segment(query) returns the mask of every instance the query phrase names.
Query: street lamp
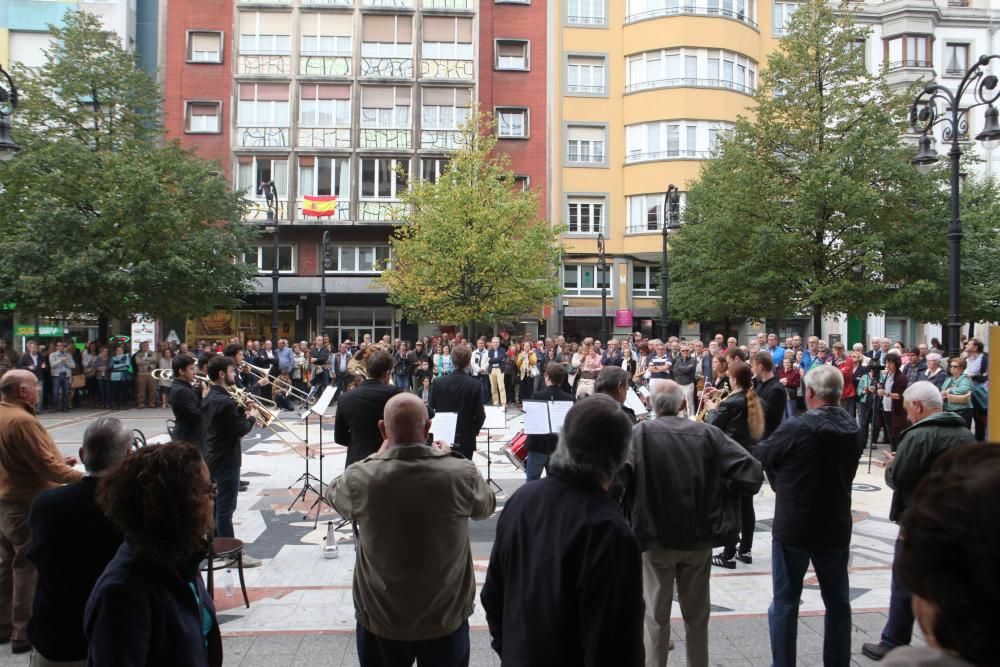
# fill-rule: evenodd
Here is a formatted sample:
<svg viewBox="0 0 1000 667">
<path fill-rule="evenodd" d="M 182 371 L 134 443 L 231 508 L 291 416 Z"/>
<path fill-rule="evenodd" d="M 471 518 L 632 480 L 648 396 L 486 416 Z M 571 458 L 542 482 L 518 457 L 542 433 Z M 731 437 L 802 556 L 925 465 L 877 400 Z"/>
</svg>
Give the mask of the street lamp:
<svg viewBox="0 0 1000 667">
<path fill-rule="evenodd" d="M 960 216 L 959 188 L 961 147 L 959 143 L 960 137 L 968 131 L 969 112 L 975 107 L 986 106 L 983 130 L 974 138 L 990 149 L 1000 146 L 1000 125 L 998 121 L 998 110 L 993 105 L 1000 96 L 997 76 L 987 73 L 984 69 L 992 59 L 1000 59 L 1000 55 L 981 56 L 968 70 L 954 92 L 937 83 L 930 83 L 916 97 L 910 110 L 910 123 L 913 130 L 922 134 L 913 164 L 923 173 L 930 172 L 939 158 L 933 146 L 930 133 L 935 125 L 942 125 L 942 140 L 950 145 L 948 156 L 950 160 L 950 194 L 951 218 L 947 236 L 949 243 L 949 312 L 945 332 L 948 357 L 960 355 L 960 282 L 962 230 Z M 973 93 L 973 103 L 963 107 L 962 100 L 967 92 Z"/>
<path fill-rule="evenodd" d="M 272 286 L 272 300 L 271 335 L 272 344 L 276 349 L 278 334 L 279 322 L 278 317 L 279 295 L 279 225 L 277 219 L 277 192 L 273 179 L 260 183 L 258 191 L 265 196 L 267 204 L 267 217 L 268 231 L 272 232 L 273 247 Z"/>
<path fill-rule="evenodd" d="M 660 283 L 661 293 L 660 338 L 665 342 L 668 338 L 668 239 L 669 229 L 676 229 L 675 218 L 679 208 L 679 198 L 678 189 L 673 184 L 669 184 L 664 197 L 664 223 L 662 229 L 662 250 Z"/>
<path fill-rule="evenodd" d="M 329 230 L 325 230 L 322 237 L 322 258 L 321 262 L 322 266 L 321 279 L 320 306 L 320 318 L 319 335 L 325 334 L 326 314 L 326 286 L 325 282 L 326 272 L 331 268 L 333 264 L 329 246 L 330 236 Z"/>
<path fill-rule="evenodd" d="M 607 268 L 605 252 L 605 241 L 603 233 L 599 233 L 597 241 L 598 249 L 598 263 L 600 271 L 602 308 L 600 332 L 600 338 L 602 345 L 606 345 L 608 339 L 607 318 Z"/>
<path fill-rule="evenodd" d="M 12 159 L 15 152 L 20 149 L 11 136 L 9 118 L 16 109 L 18 102 L 18 92 L 9 73 L 0 66 L 0 105 L 0 161 L 6 161 Z M 7 84 L 3 83 L 4 78 Z"/>
</svg>

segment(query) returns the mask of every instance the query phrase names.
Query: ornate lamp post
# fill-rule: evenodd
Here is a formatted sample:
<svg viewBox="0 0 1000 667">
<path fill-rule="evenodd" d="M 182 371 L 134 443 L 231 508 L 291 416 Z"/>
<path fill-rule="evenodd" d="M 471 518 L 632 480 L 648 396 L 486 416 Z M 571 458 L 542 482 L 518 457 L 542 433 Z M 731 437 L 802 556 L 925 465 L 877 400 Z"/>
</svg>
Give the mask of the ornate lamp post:
<svg viewBox="0 0 1000 667">
<path fill-rule="evenodd" d="M 279 300 L 279 225 L 277 219 L 277 193 L 275 184 L 272 179 L 261 183 L 259 190 L 265 196 L 267 203 L 267 217 L 268 231 L 273 232 L 273 263 L 271 275 L 272 281 L 272 315 L 271 322 L 272 344 L 276 349 L 279 326 L 278 314 Z"/>
<path fill-rule="evenodd" d="M 950 358 L 960 354 L 960 282 L 962 230 L 960 216 L 960 177 L 959 166 L 961 154 L 960 137 L 968 131 L 969 111 L 980 106 L 986 106 L 983 130 L 974 137 L 990 150 L 1000 145 L 1000 127 L 997 108 L 992 105 L 1000 96 L 997 77 L 984 69 L 992 59 L 1000 59 L 1000 54 L 980 57 L 967 72 L 954 92 L 938 83 L 929 83 L 914 100 L 910 113 L 910 123 L 914 131 L 921 133 L 918 152 L 912 163 L 923 173 L 928 173 L 938 161 L 931 134 L 934 126 L 942 125 L 942 141 L 949 143 L 951 216 L 947 237 L 949 244 L 949 313 L 945 331 L 947 352 Z M 963 105 L 963 97 L 968 93 L 972 94 L 971 104 Z"/>
<path fill-rule="evenodd" d="M 664 196 L 664 222 L 662 230 L 662 251 L 660 284 L 661 294 L 660 339 L 665 342 L 668 338 L 668 241 L 669 229 L 676 229 L 676 217 L 679 207 L 679 196 L 677 187 L 670 183 Z"/>
<path fill-rule="evenodd" d="M 16 109 L 18 102 L 18 92 L 9 73 L 0 66 L 0 160 L 10 160 L 19 147 L 11 136 L 9 118 Z"/>
<path fill-rule="evenodd" d="M 607 266 L 605 252 L 605 241 L 603 233 L 599 233 L 597 241 L 598 249 L 598 263 L 600 275 L 601 285 L 602 313 L 601 317 L 600 336 L 601 343 L 606 346 L 608 338 L 607 319 Z"/>
</svg>

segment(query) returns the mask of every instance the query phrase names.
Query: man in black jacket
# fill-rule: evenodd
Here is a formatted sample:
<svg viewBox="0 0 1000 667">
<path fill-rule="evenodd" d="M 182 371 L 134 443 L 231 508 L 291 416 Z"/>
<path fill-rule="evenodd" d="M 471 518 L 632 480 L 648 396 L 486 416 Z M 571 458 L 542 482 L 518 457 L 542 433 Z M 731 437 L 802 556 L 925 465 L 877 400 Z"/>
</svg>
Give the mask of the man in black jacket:
<svg viewBox="0 0 1000 667">
<path fill-rule="evenodd" d="M 471 460 L 476 448 L 476 439 L 485 421 L 485 413 L 483 404 L 481 383 L 467 372 L 471 359 L 471 349 L 466 345 L 459 343 L 452 352 L 452 360 L 456 369 L 452 374 L 442 377 L 436 382 L 428 405 L 434 412 L 456 412 L 458 416 L 455 439 L 458 451 Z"/>
<path fill-rule="evenodd" d="M 851 614 L 848 574 L 849 547 L 852 533 L 851 494 L 853 481 L 863 448 L 862 435 L 856 421 L 838 405 L 843 388 L 843 376 L 836 366 L 820 364 L 805 374 L 807 412 L 784 422 L 771 437 L 756 445 L 753 454 L 763 465 L 776 496 L 772 549 L 773 600 L 768 612 L 773 663 L 776 667 L 795 666 L 796 634 L 803 578 L 811 560 L 815 569 L 826 611 L 823 662 L 827 665 L 846 665 L 850 664 Z"/>
<path fill-rule="evenodd" d="M 189 442 L 202 448 L 203 442 L 201 403 L 201 394 L 193 386 L 195 379 L 195 361 L 192 357 L 185 355 L 177 355 L 172 362 L 173 379 L 170 389 L 170 406 L 174 415 L 174 427 L 172 435 L 172 440 Z"/>
<path fill-rule="evenodd" d="M 235 384 L 233 360 L 226 356 L 215 356 L 208 362 L 208 375 L 212 383 L 209 391 L 201 403 L 202 419 L 204 430 L 204 455 L 213 481 L 217 488 L 215 503 L 215 517 L 216 535 L 222 537 L 235 537 L 232 518 L 236 505 L 242 456 L 241 439 L 253 429 L 257 418 L 256 410 L 247 411 L 236 403 L 225 388 Z M 244 554 L 244 566 L 248 566 L 248 556 Z M 260 565 L 258 559 L 251 559 L 251 564 Z"/>
<path fill-rule="evenodd" d="M 645 648 L 647 664 L 666 665 L 670 639 L 670 622 L 675 579 L 685 627 L 687 663 L 694 667 L 708 667 L 709 588 L 711 548 L 725 544 L 731 534 L 738 530 L 737 512 L 738 494 L 756 494 L 763 482 L 762 466 L 741 445 L 713 426 L 685 418 L 682 411 L 686 397 L 685 389 L 672 380 L 664 380 L 654 388 L 650 399 L 657 419 L 640 423 L 633 429 L 631 446 L 624 476 L 632 526 L 642 550 L 645 608 Z"/>
<path fill-rule="evenodd" d="M 754 374 L 753 389 L 762 403 L 765 421 L 765 426 L 763 438 L 767 438 L 776 430 L 783 420 L 787 401 L 787 393 L 773 372 L 774 364 L 771 354 L 767 352 L 757 352 L 751 360 L 751 366 Z"/>
<path fill-rule="evenodd" d="M 383 419 L 385 405 L 390 398 L 403 390 L 389 384 L 394 365 L 392 355 L 382 350 L 376 350 L 368 356 L 366 363 L 367 378 L 355 389 L 345 394 L 337 403 L 334 438 L 337 443 L 347 448 L 346 467 L 377 452 L 381 446 L 383 439 L 378 427 L 379 421 Z"/>
<path fill-rule="evenodd" d="M 539 480 L 543 469 L 547 470 L 550 456 L 555 451 L 558 440 L 558 434 L 539 434 L 535 435 L 527 435 L 525 444 L 527 452 L 526 467 L 526 481 Z M 533 395 L 532 400 L 545 401 L 575 401 L 573 395 L 562 390 L 561 385 L 566 381 L 566 371 L 563 365 L 553 361 L 546 364 L 544 376 L 545 387 Z"/>
<path fill-rule="evenodd" d="M 96 420 L 85 431 L 79 454 L 88 474 L 81 481 L 42 492 L 33 501 L 27 521 L 33 537 L 25 556 L 36 566 L 38 575 L 31 620 L 27 627 L 28 639 L 43 663 L 87 661 L 88 643 L 83 630 L 85 607 L 93 586 L 121 545 L 122 535 L 96 504 L 95 495 L 99 479 L 103 473 L 125 457 L 132 443 L 131 433 L 118 418 L 104 417 Z"/>
<path fill-rule="evenodd" d="M 643 607 L 639 544 L 607 489 L 626 458 L 632 425 L 615 400 L 599 393 L 575 405 L 568 414 L 546 478 L 521 487 L 508 500 L 497 524 L 496 537 L 481 597 L 494 647 L 504 665 L 561 665 L 637 667 L 643 664 L 642 627 Z"/>
</svg>

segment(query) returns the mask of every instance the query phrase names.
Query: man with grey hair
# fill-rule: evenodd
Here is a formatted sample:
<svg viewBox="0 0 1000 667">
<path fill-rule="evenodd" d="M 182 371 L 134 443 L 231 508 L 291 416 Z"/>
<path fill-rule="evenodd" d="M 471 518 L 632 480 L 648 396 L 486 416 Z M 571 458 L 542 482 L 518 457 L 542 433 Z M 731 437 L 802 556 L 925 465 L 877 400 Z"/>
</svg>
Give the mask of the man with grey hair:
<svg viewBox="0 0 1000 667">
<path fill-rule="evenodd" d="M 643 604 L 639 546 L 621 511 L 606 491 L 625 460 L 632 426 L 614 399 L 597 393 L 570 408 L 546 478 L 523 486 L 509 498 L 498 522 L 494 545 L 481 598 L 492 638 L 492 644 L 503 664 L 640 666 L 643 662 L 642 629 Z M 530 610 L 531 622 L 525 622 L 525 610 Z"/>
<path fill-rule="evenodd" d="M 783 422 L 770 437 L 756 445 L 753 454 L 763 465 L 777 498 L 772 532 L 772 562 L 773 600 L 768 612 L 773 665 L 780 667 L 796 664 L 796 633 L 803 579 L 811 560 L 815 569 L 826 609 L 823 657 L 825 665 L 846 665 L 850 663 L 851 613 L 848 574 L 849 548 L 852 530 L 851 499 L 852 486 L 863 447 L 861 430 L 855 420 L 839 406 L 844 379 L 839 369 L 829 364 L 817 364 L 804 377 L 807 412 Z"/>
<path fill-rule="evenodd" d="M 725 544 L 729 536 L 738 530 L 737 509 L 738 494 L 755 494 L 763 482 L 762 467 L 747 450 L 717 427 L 682 416 L 686 400 L 685 388 L 672 380 L 664 380 L 652 389 L 651 402 L 657 419 L 641 423 L 633 429 L 632 442 L 624 474 L 632 526 L 641 548 L 645 607 L 644 640 L 647 665 L 666 665 L 670 641 L 670 621 L 675 580 L 685 628 L 687 663 L 695 667 L 708 666 L 708 624 L 710 608 L 709 584 L 712 548 Z"/>
<path fill-rule="evenodd" d="M 619 366 L 605 366 L 598 373 L 594 387 L 595 393 L 608 395 L 619 403 L 622 409 L 635 424 L 638 420 L 634 411 L 625 404 L 629 387 L 629 374 Z"/>
<path fill-rule="evenodd" d="M 940 391 L 931 381 L 919 381 L 907 387 L 903 394 L 903 403 L 911 426 L 904 430 L 896 454 L 887 454 L 889 462 L 885 472 L 886 484 L 894 490 L 889 520 L 899 522 L 918 484 L 928 473 L 938 457 L 957 446 L 973 443 L 975 439 L 961 416 L 949 411 L 943 411 L 943 403 Z M 893 571 L 891 582 L 888 618 L 879 642 L 862 644 L 862 652 L 869 658 L 879 661 L 893 648 L 910 644 L 914 620 L 912 608 L 912 596 Z M 902 546 L 898 537 L 895 544 L 895 557 L 899 556 Z"/>
<path fill-rule="evenodd" d="M 26 556 L 37 568 L 38 576 L 31 619 L 26 632 L 35 651 L 31 665 L 87 665 L 88 643 L 83 630 L 84 609 L 92 588 L 121 545 L 122 535 L 96 504 L 95 495 L 100 477 L 125 457 L 132 443 L 131 431 L 117 418 L 103 417 L 91 423 L 85 431 L 79 455 L 87 474 L 80 482 L 42 492 L 33 502 L 28 519 L 33 539 Z"/>
</svg>

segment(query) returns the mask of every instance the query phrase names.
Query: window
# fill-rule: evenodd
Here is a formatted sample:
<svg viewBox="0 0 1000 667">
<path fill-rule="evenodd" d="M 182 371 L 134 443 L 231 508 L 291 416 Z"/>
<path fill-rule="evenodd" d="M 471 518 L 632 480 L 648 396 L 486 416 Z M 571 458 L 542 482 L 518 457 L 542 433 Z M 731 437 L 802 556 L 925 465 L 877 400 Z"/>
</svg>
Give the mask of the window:
<svg viewBox="0 0 1000 667">
<path fill-rule="evenodd" d="M 725 87 L 748 95 L 753 94 L 756 84 L 756 62 L 735 52 L 689 48 L 649 51 L 628 58 L 626 93 L 666 87 L 686 86 Z"/>
<path fill-rule="evenodd" d="M 350 84 L 300 84 L 300 115 L 299 124 L 304 127 L 350 127 L 351 119 Z"/>
<path fill-rule="evenodd" d="M 238 125 L 245 127 L 251 126 L 264 127 L 287 127 L 289 123 L 289 96 L 288 85 L 284 83 L 276 84 L 263 84 L 239 83 Z"/>
<path fill-rule="evenodd" d="M 633 266 L 633 273 L 632 294 L 636 297 L 660 297 L 660 283 L 661 271 L 660 267 L 646 266 Z"/>
<path fill-rule="evenodd" d="M 592 26 L 603 25 L 607 23 L 605 0 L 568 0 L 567 5 L 567 23 L 573 25 L 588 25 Z"/>
<path fill-rule="evenodd" d="M 773 21 L 773 34 L 776 36 L 784 36 L 787 32 L 787 28 L 791 18 L 798 6 L 797 2 L 775 2 L 772 9 Z"/>
<path fill-rule="evenodd" d="M 411 88 L 407 86 L 386 87 L 382 86 L 362 86 L 361 128 L 390 129 L 409 129 L 411 125 Z"/>
<path fill-rule="evenodd" d="M 240 156 L 238 160 L 238 189 L 244 191 L 247 198 L 264 200 L 264 195 L 258 193 L 261 184 L 274 180 L 279 199 L 288 197 L 288 162 L 286 157 L 276 158 L 257 156 Z"/>
<path fill-rule="evenodd" d="M 363 28 L 362 56 L 370 58 L 403 58 L 412 59 L 413 54 L 412 43 L 412 17 L 404 15 L 364 15 Z"/>
<path fill-rule="evenodd" d="M 40 68 L 46 64 L 46 51 L 51 49 L 54 44 L 54 38 L 46 31 L 35 32 L 31 31 L 9 30 L 9 58 L 4 62 L 11 63 L 18 62 L 28 68 Z"/>
<path fill-rule="evenodd" d="M 513 181 L 514 179 L 514 187 L 519 190 L 525 192 L 530 191 L 530 177 L 526 175 L 515 175 Z"/>
<path fill-rule="evenodd" d="M 904 67 L 911 67 L 928 68 L 932 67 L 931 50 L 931 36 L 925 35 L 902 35 L 885 40 L 885 50 L 889 69 L 896 69 Z"/>
<path fill-rule="evenodd" d="M 528 48 L 528 42 L 521 40 L 496 40 L 496 53 L 495 68 L 499 70 L 511 70 L 526 71 L 529 69 Z"/>
<path fill-rule="evenodd" d="M 424 87 L 422 91 L 423 102 L 421 118 L 421 129 L 426 130 L 457 130 L 459 126 L 467 120 L 470 114 L 471 100 L 471 89 L 465 88 L 448 88 Z"/>
<path fill-rule="evenodd" d="M 957 43 L 946 43 L 945 50 L 945 74 L 948 76 L 963 76 L 968 69 L 969 65 L 969 45 Z"/>
<path fill-rule="evenodd" d="M 185 132 L 190 133 L 220 133 L 221 102 L 186 102 L 185 121 Z"/>
<path fill-rule="evenodd" d="M 290 13 L 245 12 L 240 14 L 240 54 L 291 54 L 291 45 Z"/>
<path fill-rule="evenodd" d="M 529 134 L 529 125 L 528 110 L 524 108 L 501 108 L 496 111 L 498 130 L 498 136 L 501 138 L 528 138 Z"/>
<path fill-rule="evenodd" d="M 662 230 L 663 222 L 663 213 L 664 193 L 647 194 L 627 197 L 627 233 L 633 234 L 638 233 L 658 231 Z M 686 193 L 679 193 L 679 209 L 682 214 L 686 204 Z M 675 220 L 674 225 L 679 224 L 680 220 Z"/>
<path fill-rule="evenodd" d="M 251 253 L 246 260 L 250 263 L 256 262 L 258 273 L 263 274 L 271 274 L 275 264 L 275 253 L 273 244 L 267 243 L 258 246 L 255 255 Z M 279 273 L 289 274 L 295 272 L 296 247 L 292 244 L 279 244 L 277 256 Z"/>
<path fill-rule="evenodd" d="M 352 35 L 353 31 L 352 18 L 351 14 L 327 13 L 303 13 L 300 18 L 300 46 L 301 54 L 307 56 L 313 55 L 326 56 L 352 56 Z"/>
<path fill-rule="evenodd" d="M 563 266 L 563 285 L 564 293 L 569 296 L 600 296 L 602 287 L 608 289 L 608 295 L 612 297 L 612 286 L 610 280 L 612 268 L 609 264 L 607 273 L 602 276 L 599 266 L 594 264 L 580 265 L 568 264 Z"/>
<path fill-rule="evenodd" d="M 422 35 L 423 41 L 421 52 L 423 58 L 431 58 L 465 60 L 473 60 L 473 18 L 455 17 L 441 17 L 429 16 L 424 18 Z"/>
<path fill-rule="evenodd" d="M 595 95 L 602 95 L 606 93 L 606 58 L 602 56 L 576 56 L 570 55 L 567 62 L 567 93 L 574 94 Z"/>
<path fill-rule="evenodd" d="M 602 126 L 580 126 L 568 125 L 567 130 L 567 162 L 579 164 L 598 165 L 606 165 L 606 128 Z"/>
<path fill-rule="evenodd" d="M 599 199 L 579 197 L 573 197 L 568 200 L 567 220 L 568 232 L 575 234 L 595 234 L 604 232 L 605 202 L 603 198 Z"/>
<path fill-rule="evenodd" d="M 380 273 L 390 257 L 390 247 L 386 245 L 361 246 L 347 245 L 340 245 L 329 248 L 333 264 L 327 272 L 342 273 Z"/>
<path fill-rule="evenodd" d="M 188 42 L 187 61 L 194 63 L 222 63 L 222 50 L 223 36 L 221 32 L 210 32 L 190 31 L 188 35 Z"/>
<path fill-rule="evenodd" d="M 409 162 L 403 159 L 389 158 L 371 158 L 365 157 L 360 159 L 361 179 L 360 184 L 360 198 L 370 200 L 397 200 L 399 196 L 406 187 L 409 169 Z"/>
<path fill-rule="evenodd" d="M 350 200 L 350 158 L 344 158 L 304 156 L 299 156 L 299 194 L 315 196 L 335 196 L 340 200 Z"/>
<path fill-rule="evenodd" d="M 446 171 L 449 160 L 446 158 L 423 158 L 421 161 L 421 178 L 426 181 L 437 183 L 440 178 Z"/>
</svg>

